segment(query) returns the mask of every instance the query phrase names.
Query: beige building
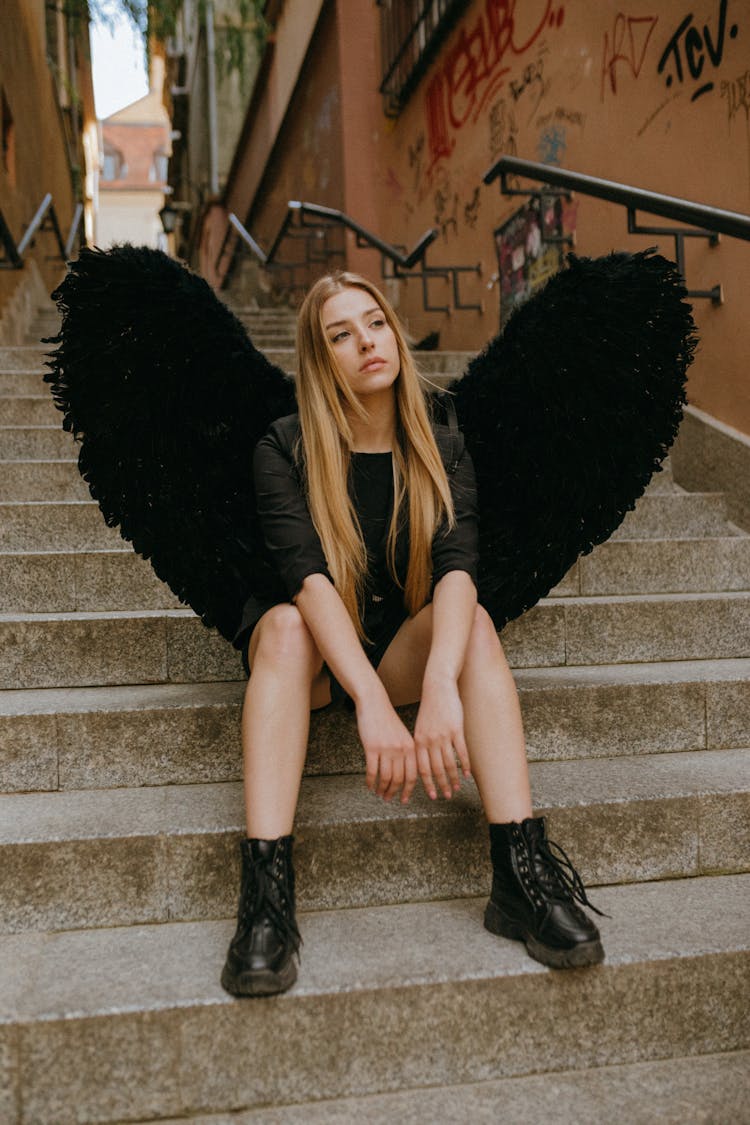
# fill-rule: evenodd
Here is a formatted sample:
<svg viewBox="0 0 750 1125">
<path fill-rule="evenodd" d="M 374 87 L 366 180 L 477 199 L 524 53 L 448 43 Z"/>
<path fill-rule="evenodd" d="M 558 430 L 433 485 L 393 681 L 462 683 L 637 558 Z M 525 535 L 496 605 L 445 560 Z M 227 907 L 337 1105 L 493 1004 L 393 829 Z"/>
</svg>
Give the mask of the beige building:
<svg viewBox="0 0 750 1125">
<path fill-rule="evenodd" d="M 159 213 L 164 204 L 170 141 L 170 125 L 162 99 L 164 64 L 158 55 L 152 58 L 149 92 L 142 98 L 118 111 L 101 122 L 102 164 L 99 186 L 99 207 L 97 221 L 96 244 L 103 248 L 123 242 L 161 248 L 166 245 Z"/>
</svg>

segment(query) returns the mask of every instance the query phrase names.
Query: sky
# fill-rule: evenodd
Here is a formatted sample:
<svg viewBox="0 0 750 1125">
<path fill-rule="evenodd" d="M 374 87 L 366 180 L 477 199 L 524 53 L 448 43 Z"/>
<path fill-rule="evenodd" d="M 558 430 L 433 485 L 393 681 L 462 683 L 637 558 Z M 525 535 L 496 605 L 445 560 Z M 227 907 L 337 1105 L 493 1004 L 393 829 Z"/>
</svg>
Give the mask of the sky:
<svg viewBox="0 0 750 1125">
<path fill-rule="evenodd" d="M 120 18 L 116 23 L 114 34 L 105 26 L 91 24 L 92 64 L 96 111 L 98 118 L 104 118 L 148 93 L 143 43 L 126 20 Z"/>
</svg>

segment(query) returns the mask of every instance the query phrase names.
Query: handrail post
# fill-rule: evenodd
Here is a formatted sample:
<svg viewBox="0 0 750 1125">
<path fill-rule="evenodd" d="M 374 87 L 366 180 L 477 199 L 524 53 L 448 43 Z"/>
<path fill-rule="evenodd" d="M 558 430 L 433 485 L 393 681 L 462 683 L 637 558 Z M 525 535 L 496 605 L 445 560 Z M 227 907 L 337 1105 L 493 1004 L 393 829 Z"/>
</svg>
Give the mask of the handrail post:
<svg viewBox="0 0 750 1125">
<path fill-rule="evenodd" d="M 5 252 L 5 257 L 0 260 L 0 268 L 9 269 L 18 269 L 23 268 L 23 262 L 17 250 L 15 242 L 7 225 L 1 211 L 0 212 L 0 242 Z"/>
<path fill-rule="evenodd" d="M 26 250 L 40 227 L 48 209 L 52 202 L 52 197 L 51 193 L 47 193 L 41 203 L 17 247 L 17 251 L 20 258 L 22 258 Z"/>
</svg>

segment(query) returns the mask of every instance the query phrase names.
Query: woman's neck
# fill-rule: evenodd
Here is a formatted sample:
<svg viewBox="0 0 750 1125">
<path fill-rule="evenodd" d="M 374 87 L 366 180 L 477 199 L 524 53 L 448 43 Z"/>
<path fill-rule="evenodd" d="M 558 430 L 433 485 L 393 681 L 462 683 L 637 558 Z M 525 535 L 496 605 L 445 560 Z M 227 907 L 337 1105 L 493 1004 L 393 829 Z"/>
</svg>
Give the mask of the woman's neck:
<svg viewBox="0 0 750 1125">
<path fill-rule="evenodd" d="M 349 413 L 348 418 L 353 438 L 352 450 L 356 452 L 388 452 L 392 450 L 395 438 L 396 420 L 395 397 L 391 394 L 387 396 L 368 395 L 364 404 L 368 412 L 368 419 L 365 421 Z"/>
</svg>

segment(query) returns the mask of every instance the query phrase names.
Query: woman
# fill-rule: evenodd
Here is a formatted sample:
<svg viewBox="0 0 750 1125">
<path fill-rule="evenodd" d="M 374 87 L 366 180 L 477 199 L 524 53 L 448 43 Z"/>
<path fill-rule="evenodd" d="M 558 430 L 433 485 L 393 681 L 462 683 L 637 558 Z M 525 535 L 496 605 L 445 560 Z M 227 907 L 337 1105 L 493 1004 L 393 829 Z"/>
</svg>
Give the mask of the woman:
<svg viewBox="0 0 750 1125">
<path fill-rule="evenodd" d="M 295 957 L 300 939 L 295 919 L 292 829 L 307 745 L 310 711 L 347 696 L 352 702 L 366 759 L 366 785 L 382 799 L 408 803 L 418 778 L 431 799 L 450 799 L 464 777 L 474 776 L 489 824 L 494 881 L 484 923 L 491 932 L 524 941 L 531 956 L 553 967 L 589 965 L 604 959 L 598 929 L 574 902 L 588 903 L 579 877 L 552 855 L 541 818 L 533 818 L 522 725 L 516 689 L 493 624 L 476 597 L 477 526 L 473 469 L 456 431 L 433 424 L 396 316 L 378 289 L 358 275 L 343 273 L 320 279 L 306 296 L 298 318 L 298 414 L 276 422 L 254 452 L 257 503 L 268 551 L 285 585 L 290 602 L 266 609 L 252 598 L 243 620 L 250 674 L 242 720 L 247 838 L 241 842 L 242 872 L 238 924 L 222 975 L 222 985 L 234 995 L 264 995 L 287 989 L 296 979 Z M 413 738 L 394 708 L 420 701 Z"/>
</svg>

